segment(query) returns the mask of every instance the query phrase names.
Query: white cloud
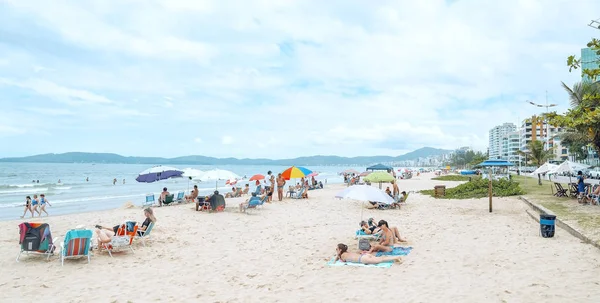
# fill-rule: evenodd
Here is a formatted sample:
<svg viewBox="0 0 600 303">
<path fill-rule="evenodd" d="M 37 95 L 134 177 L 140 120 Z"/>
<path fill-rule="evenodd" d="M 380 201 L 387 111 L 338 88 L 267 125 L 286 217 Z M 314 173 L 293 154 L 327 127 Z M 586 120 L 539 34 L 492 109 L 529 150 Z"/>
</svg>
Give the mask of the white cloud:
<svg viewBox="0 0 600 303">
<path fill-rule="evenodd" d="M 199 134 L 204 142 L 217 142 L 233 147 L 226 150 L 208 149 L 196 152 L 214 156 L 283 157 L 319 154 L 366 155 L 379 153 L 396 154 L 422 146 L 449 148 L 467 145 L 483 150 L 486 146 L 488 129 L 504 122 L 514 122 L 540 111 L 523 103 L 527 99 L 543 103 L 547 89 L 550 103 L 559 103 L 561 112 L 569 105 L 559 82 L 574 83 L 579 74 L 568 72 L 564 64 L 566 56 L 578 53 L 590 37 L 600 33 L 586 26 L 590 19 L 589 12 L 600 11 L 600 3 L 588 1 L 579 2 L 575 11 L 569 2 L 459 0 L 450 5 L 444 0 L 418 1 L 381 1 L 348 6 L 346 1 L 204 1 L 188 0 L 73 2 L 60 0 L 51 4 L 7 0 L 5 23 L 19 21 L 19 29 L 9 28 L 8 33 L 20 38 L 42 26 L 51 37 L 53 52 L 44 51 L 45 40 L 39 40 L 40 50 L 29 48 L 18 42 L 9 42 L 0 61 L 0 102 L 38 102 L 27 107 L 49 108 L 54 106 L 43 102 L 58 101 L 77 117 L 86 117 L 81 127 L 93 127 L 98 121 L 126 129 L 121 143 L 114 134 L 103 144 L 119 153 L 129 138 L 142 136 L 151 130 L 173 140 L 182 141 Z M 211 134 L 214 129 L 229 135 Z M 167 118 L 161 111 L 169 107 Z M 23 106 L 10 106 L 18 112 Z"/>
<path fill-rule="evenodd" d="M 221 143 L 224 145 L 230 145 L 234 143 L 234 139 L 230 136 L 226 135 L 221 138 Z"/>
</svg>

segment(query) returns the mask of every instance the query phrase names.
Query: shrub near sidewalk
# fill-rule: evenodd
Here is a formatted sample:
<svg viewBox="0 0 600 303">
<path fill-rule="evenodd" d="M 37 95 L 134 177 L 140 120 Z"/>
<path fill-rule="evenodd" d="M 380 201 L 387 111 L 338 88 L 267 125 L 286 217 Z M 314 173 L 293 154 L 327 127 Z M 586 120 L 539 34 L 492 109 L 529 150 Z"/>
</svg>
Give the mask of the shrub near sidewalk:
<svg viewBox="0 0 600 303">
<path fill-rule="evenodd" d="M 488 196 L 488 180 L 479 178 L 452 188 L 447 188 L 446 191 L 445 196 L 440 198 L 451 199 L 459 199 L 482 198 Z M 493 191 L 493 197 L 502 197 L 520 195 L 524 193 L 523 191 L 517 182 L 511 181 L 504 179 L 492 181 Z M 424 190 L 420 192 L 427 195 L 434 196 L 434 190 Z"/>
</svg>

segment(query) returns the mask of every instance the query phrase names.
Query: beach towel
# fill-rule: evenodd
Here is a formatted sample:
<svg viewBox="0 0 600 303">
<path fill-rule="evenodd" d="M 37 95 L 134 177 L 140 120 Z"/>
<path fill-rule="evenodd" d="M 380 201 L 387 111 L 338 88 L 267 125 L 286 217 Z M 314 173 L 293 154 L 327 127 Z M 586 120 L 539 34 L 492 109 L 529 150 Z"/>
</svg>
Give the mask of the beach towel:
<svg viewBox="0 0 600 303">
<path fill-rule="evenodd" d="M 329 266 L 339 267 L 340 266 L 348 266 L 367 267 L 371 267 L 388 268 L 392 266 L 394 262 L 385 262 L 377 264 L 367 264 L 348 262 L 344 262 L 340 261 L 334 262 L 335 258 L 333 258 L 326 264 Z"/>
<path fill-rule="evenodd" d="M 392 252 L 378 252 L 377 251 L 376 256 L 403 256 L 407 255 L 411 252 L 412 248 L 413 247 L 401 247 L 397 246 L 396 248 L 395 246 Z"/>
</svg>

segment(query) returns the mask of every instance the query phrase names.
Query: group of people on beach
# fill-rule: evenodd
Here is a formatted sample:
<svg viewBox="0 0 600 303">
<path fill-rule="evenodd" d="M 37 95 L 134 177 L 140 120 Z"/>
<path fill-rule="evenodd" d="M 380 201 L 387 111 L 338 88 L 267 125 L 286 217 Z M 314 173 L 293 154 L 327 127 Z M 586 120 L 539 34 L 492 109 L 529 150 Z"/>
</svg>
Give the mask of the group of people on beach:
<svg viewBox="0 0 600 303">
<path fill-rule="evenodd" d="M 397 243 L 408 242 L 401 237 L 397 227 L 389 227 L 388 221 L 381 220 L 375 225 L 375 219 L 371 218 L 367 221 L 360 221 L 360 234 L 377 236 L 378 240 L 376 244 L 370 245 L 369 249 L 358 252 L 349 252 L 347 244 L 339 243 L 336 249 L 336 257 L 333 262 L 340 260 L 343 262 L 349 262 L 367 264 L 378 264 L 383 262 L 396 261 L 401 261 L 401 256 L 377 256 L 376 253 L 393 253 L 395 244 Z"/>
<path fill-rule="evenodd" d="M 45 194 L 40 194 L 39 199 L 37 194 L 33 194 L 33 200 L 30 196 L 26 196 L 26 200 L 24 212 L 22 216 L 19 218 L 24 218 L 28 211 L 31 213 L 31 217 L 34 217 L 36 212 L 41 218 L 42 212 L 44 212 L 47 216 L 49 215 L 47 211 L 46 210 L 46 205 L 51 206 L 52 206 L 47 199 L 46 200 Z"/>
</svg>

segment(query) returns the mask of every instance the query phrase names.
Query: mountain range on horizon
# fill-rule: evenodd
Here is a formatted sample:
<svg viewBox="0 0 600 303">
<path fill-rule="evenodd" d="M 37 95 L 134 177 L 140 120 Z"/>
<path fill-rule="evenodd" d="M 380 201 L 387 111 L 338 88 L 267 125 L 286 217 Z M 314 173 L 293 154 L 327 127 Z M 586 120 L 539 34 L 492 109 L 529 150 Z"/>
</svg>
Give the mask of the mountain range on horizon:
<svg viewBox="0 0 600 303">
<path fill-rule="evenodd" d="M 103 163 L 126 164 L 153 164 L 176 165 L 186 164 L 193 165 L 301 165 L 305 166 L 336 165 L 369 165 L 377 163 L 387 163 L 411 160 L 433 156 L 448 154 L 452 150 L 447 150 L 428 147 L 424 147 L 400 156 L 363 156 L 353 157 L 325 156 L 321 155 L 295 158 L 291 159 L 257 159 L 219 158 L 196 155 L 185 156 L 172 158 L 123 156 L 112 153 L 100 153 L 72 152 L 56 154 L 52 153 L 21 157 L 0 158 L 0 162 L 37 163 Z"/>
</svg>

